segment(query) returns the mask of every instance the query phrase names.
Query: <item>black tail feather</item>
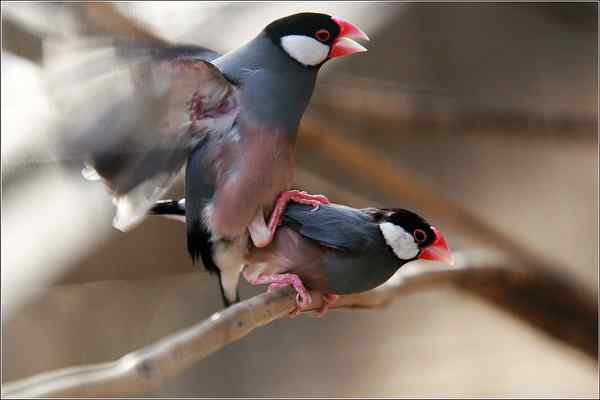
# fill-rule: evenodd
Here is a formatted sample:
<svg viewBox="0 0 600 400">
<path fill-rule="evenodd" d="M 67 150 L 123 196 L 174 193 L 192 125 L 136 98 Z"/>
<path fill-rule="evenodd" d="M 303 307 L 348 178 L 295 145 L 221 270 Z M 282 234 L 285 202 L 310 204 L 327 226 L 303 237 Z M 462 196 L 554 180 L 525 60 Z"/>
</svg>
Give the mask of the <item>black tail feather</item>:
<svg viewBox="0 0 600 400">
<path fill-rule="evenodd" d="M 202 259 L 203 264 L 209 273 L 215 273 L 218 279 L 220 291 L 224 307 L 228 307 L 232 304 L 236 303 L 240 301 L 239 291 L 237 291 L 235 300 L 232 303 L 226 296 L 222 280 L 221 271 L 215 263 L 212 256 L 213 247 L 210 238 L 210 233 L 206 230 L 202 224 L 194 224 L 188 227 L 188 240 L 187 244 L 189 253 L 194 263 L 197 263 L 198 258 Z M 162 200 L 155 203 L 149 213 L 153 215 L 172 216 L 174 215 L 181 216 L 186 216 L 185 202 L 181 200 Z"/>
<path fill-rule="evenodd" d="M 226 297 L 220 270 L 214 261 L 212 254 L 213 254 L 213 245 L 211 241 L 211 235 L 200 222 L 192 223 L 188 220 L 187 243 L 188 252 L 194 263 L 197 263 L 198 258 L 200 258 L 205 268 L 209 273 L 216 274 L 218 279 L 221 296 L 223 301 L 224 307 L 228 307 L 232 304 Z M 236 293 L 236 298 L 234 302 L 239 302 L 239 293 Z"/>
<path fill-rule="evenodd" d="M 188 221 L 187 234 L 187 244 L 188 252 L 194 263 L 200 258 L 208 271 L 212 273 L 217 273 L 220 271 L 212 256 L 213 250 L 213 246 L 211 240 L 211 235 L 199 221 Z"/>
<path fill-rule="evenodd" d="M 240 300 L 239 287 L 236 291 L 236 297 L 234 301 L 233 302 L 229 301 L 229 300 L 226 296 L 223 284 L 220 270 L 217 269 L 217 273 L 219 284 L 220 292 L 225 309 L 233 304 L 238 303 Z"/>
<path fill-rule="evenodd" d="M 171 200 L 156 203 L 151 212 L 157 214 L 185 215 L 187 230 L 187 250 L 194 263 L 201 259 L 206 270 L 210 273 L 217 275 L 222 299 L 225 307 L 231 306 L 232 302 L 226 297 L 222 279 L 221 271 L 213 259 L 214 246 L 211 233 L 205 225 L 202 213 L 214 192 L 214 187 L 209 177 L 204 161 L 207 140 L 201 140 L 192 151 L 188 159 L 185 174 L 185 201 L 176 202 Z M 236 291 L 236 298 L 234 302 L 239 302 L 239 292 Z"/>
<path fill-rule="evenodd" d="M 228 307 L 231 305 L 240 301 L 239 289 L 236 292 L 236 297 L 232 302 L 226 296 L 223 284 L 221 272 L 212 257 L 213 247 L 210 234 L 201 223 L 189 224 L 188 220 L 188 228 L 187 243 L 188 251 L 194 263 L 200 258 L 207 271 L 216 274 L 218 279 L 220 291 L 224 307 Z M 186 216 L 186 211 L 185 202 L 183 199 L 178 201 L 174 200 L 165 200 L 157 201 L 149 212 L 151 215 L 172 216 Z"/>
<path fill-rule="evenodd" d="M 202 213 L 208 201 L 213 195 L 214 189 L 209 180 L 205 169 L 204 160 L 206 146 L 206 140 L 203 140 L 194 148 L 187 162 L 185 177 L 185 192 L 186 214 L 187 236 L 187 246 L 189 254 L 195 264 L 200 257 L 204 265 L 207 270 L 212 273 L 218 273 L 219 269 L 213 259 L 213 245 L 211 241 L 211 233 L 204 224 Z"/>
<path fill-rule="evenodd" d="M 162 201 L 157 201 L 150 211 L 150 214 L 157 215 L 172 215 L 185 216 L 185 207 L 183 201 L 169 200 L 160 200 Z"/>
</svg>

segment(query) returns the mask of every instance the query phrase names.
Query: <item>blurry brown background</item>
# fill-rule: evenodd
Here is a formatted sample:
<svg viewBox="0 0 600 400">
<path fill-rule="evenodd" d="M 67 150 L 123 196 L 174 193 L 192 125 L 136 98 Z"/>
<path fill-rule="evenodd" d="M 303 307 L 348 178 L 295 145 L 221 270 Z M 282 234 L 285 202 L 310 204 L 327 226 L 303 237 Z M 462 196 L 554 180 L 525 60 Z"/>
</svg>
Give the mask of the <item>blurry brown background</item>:
<svg viewBox="0 0 600 400">
<path fill-rule="evenodd" d="M 552 259 L 590 294 L 598 298 L 597 4 L 391 3 L 140 3 L 117 4 L 119 10 L 163 37 L 227 51 L 249 40 L 272 19 L 302 10 L 324 11 L 348 19 L 369 33 L 368 53 L 326 64 L 309 111 L 316 118 L 323 117 L 350 140 L 376 149 L 382 157 L 487 221 L 536 252 Z M 56 368 L 111 360 L 209 316 L 222 306 L 215 279 L 195 270 L 186 256 L 184 226 L 171 221 L 150 219 L 127 235 L 111 228 L 112 208 L 103 188 L 54 166 L 51 153 L 55 113 L 44 95 L 42 70 L 48 37 L 86 33 L 79 19 L 83 5 L 2 4 L 2 383 Z M 451 289 L 426 291 L 400 298 L 383 311 L 331 313 L 321 321 L 306 317 L 274 322 L 202 362 L 152 395 L 169 396 L 472 396 L 598 397 L 598 367 L 594 361 L 473 297 Z M 366 179 L 357 179 L 300 139 L 298 185 L 314 192 L 325 192 L 335 202 L 338 188 L 357 194 L 366 203 L 411 208 L 420 212 L 419 206 L 388 197 Z M 459 235 L 446 235 L 453 249 L 472 248 L 475 242 Z M 243 298 L 262 290 L 244 284 Z M 180 182 L 171 195 L 181 194 Z"/>
</svg>

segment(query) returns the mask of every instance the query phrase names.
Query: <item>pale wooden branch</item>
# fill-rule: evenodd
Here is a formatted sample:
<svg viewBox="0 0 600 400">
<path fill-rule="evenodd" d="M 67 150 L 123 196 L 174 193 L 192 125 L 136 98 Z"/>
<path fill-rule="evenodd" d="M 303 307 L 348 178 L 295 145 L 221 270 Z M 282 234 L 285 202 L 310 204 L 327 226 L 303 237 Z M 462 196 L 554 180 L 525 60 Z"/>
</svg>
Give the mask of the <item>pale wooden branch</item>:
<svg viewBox="0 0 600 400">
<path fill-rule="evenodd" d="M 40 374 L 21 381 L 2 385 L 2 397 L 126 396 L 145 393 L 159 387 L 163 382 L 180 374 L 192 365 L 229 344 L 242 338 L 257 328 L 288 315 L 295 308 L 294 295 L 288 288 L 256 296 L 215 314 L 191 327 L 180 331 L 140 350 L 128 354 L 113 362 L 69 368 Z M 457 264 L 453 267 L 416 262 L 403 268 L 385 284 L 371 291 L 340 297 L 333 309 L 365 309 L 382 307 L 402 295 L 425 289 L 449 285 L 467 290 L 527 320 L 535 320 L 543 324 L 553 325 L 556 319 L 560 319 L 566 337 L 570 337 L 573 344 L 589 341 L 594 329 L 594 316 L 587 313 L 573 298 L 578 299 L 576 287 L 569 287 L 530 272 L 524 267 L 514 268 L 513 261 L 488 252 L 456 253 Z M 312 293 L 314 301 L 310 309 L 318 309 L 322 304 L 322 300 L 318 293 Z M 559 310 L 555 307 L 557 303 L 563 303 Z M 552 286 L 553 291 L 548 291 L 548 285 Z"/>
<path fill-rule="evenodd" d="M 248 334 L 255 329 L 285 316 L 294 309 L 294 296 L 289 290 L 284 289 L 271 293 L 264 293 L 215 314 L 194 326 L 174 334 L 138 351 L 128 354 L 114 362 L 66 369 L 42 374 L 14 383 L 3 386 L 2 396 L 18 397 L 41 396 L 55 397 L 66 396 L 96 396 L 127 395 L 145 392 L 159 386 L 164 379 L 175 376 L 185 370 L 193 363 L 202 359 Z M 398 274 L 386 284 L 370 292 L 341 297 L 335 308 L 367 308 L 383 306 L 396 295 L 441 282 L 447 281 L 449 276 L 457 276 L 457 271 L 433 271 L 429 269 L 408 275 Z M 318 308 L 321 304 L 321 298 L 317 295 L 311 308 Z"/>
</svg>

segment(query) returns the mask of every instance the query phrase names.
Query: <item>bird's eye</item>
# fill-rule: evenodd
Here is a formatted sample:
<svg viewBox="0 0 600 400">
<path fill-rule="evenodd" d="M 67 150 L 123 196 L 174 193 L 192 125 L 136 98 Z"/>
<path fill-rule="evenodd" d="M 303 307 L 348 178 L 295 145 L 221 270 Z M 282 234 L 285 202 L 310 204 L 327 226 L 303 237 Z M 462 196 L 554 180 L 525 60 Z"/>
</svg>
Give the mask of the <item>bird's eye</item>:
<svg viewBox="0 0 600 400">
<path fill-rule="evenodd" d="M 421 229 L 417 229 L 413 232 L 413 236 L 416 242 L 418 243 L 422 243 L 426 241 L 427 239 L 427 234 Z"/>
<path fill-rule="evenodd" d="M 315 33 L 315 37 L 320 41 L 323 42 L 327 41 L 330 37 L 330 32 L 325 29 L 321 29 Z"/>
</svg>

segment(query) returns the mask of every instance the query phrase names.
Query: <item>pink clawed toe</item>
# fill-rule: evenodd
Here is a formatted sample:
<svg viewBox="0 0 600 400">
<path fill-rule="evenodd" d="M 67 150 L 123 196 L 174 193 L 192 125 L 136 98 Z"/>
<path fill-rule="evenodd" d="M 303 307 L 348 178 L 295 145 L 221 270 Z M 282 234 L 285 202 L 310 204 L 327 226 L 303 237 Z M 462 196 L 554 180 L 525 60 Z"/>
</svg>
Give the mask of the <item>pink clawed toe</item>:
<svg viewBox="0 0 600 400">
<path fill-rule="evenodd" d="M 291 285 L 293 286 L 297 293 L 296 298 L 297 310 L 300 312 L 309 306 L 312 302 L 312 298 L 309 292 L 303 284 L 300 278 L 294 274 L 274 274 L 272 275 L 260 275 L 250 283 L 257 285 L 258 284 L 270 284 L 269 291 L 286 286 Z"/>
<path fill-rule="evenodd" d="M 298 275 L 289 273 L 284 274 L 276 274 L 268 275 L 262 274 L 255 278 L 251 278 L 245 274 L 244 275 L 249 282 L 254 285 L 265 284 L 269 284 L 268 292 L 290 285 L 296 290 L 296 308 L 290 313 L 290 317 L 294 317 L 298 315 L 312 304 L 312 298 L 309 291 L 306 288 Z M 340 295 L 324 293 L 326 294 L 322 294 L 323 304 L 316 312 L 315 317 L 319 318 L 325 315 L 332 304 L 334 304 L 338 299 Z"/>
<path fill-rule="evenodd" d="M 292 190 L 281 193 L 275 205 L 270 218 L 268 226 L 272 236 L 271 241 L 279 225 L 280 225 L 284 211 L 290 201 L 296 202 L 296 203 L 312 205 L 314 207 L 313 210 L 317 210 L 321 204 L 328 204 L 329 202 L 328 197 L 321 195 L 313 195 L 303 191 Z"/>
</svg>

